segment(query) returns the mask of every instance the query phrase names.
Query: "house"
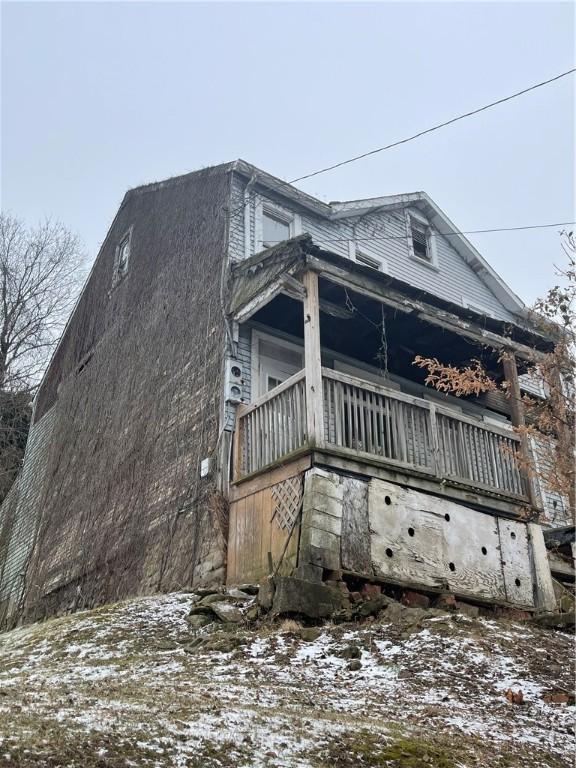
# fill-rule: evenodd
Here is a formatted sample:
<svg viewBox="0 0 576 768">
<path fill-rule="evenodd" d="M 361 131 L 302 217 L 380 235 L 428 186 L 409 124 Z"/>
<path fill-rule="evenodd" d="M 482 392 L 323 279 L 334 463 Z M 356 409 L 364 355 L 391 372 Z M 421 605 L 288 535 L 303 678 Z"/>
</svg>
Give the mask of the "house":
<svg viewBox="0 0 576 768">
<path fill-rule="evenodd" d="M 523 304 L 425 192 L 326 204 L 241 160 L 130 190 L 122 202 L 39 389 L 22 473 L 0 511 L 0 603 L 5 621 L 36 617 L 133 595 L 210 582 L 258 582 L 275 573 L 318 585 L 347 578 L 455 594 L 473 601 L 550 611 L 554 599 L 541 527 L 534 520 L 548 497 L 524 473 L 516 455 L 530 449 L 511 428 L 523 420 L 519 394 L 527 359 L 550 349 L 553 341 L 533 324 Z M 478 357 L 495 377 L 507 380 L 514 397 L 454 398 L 424 386 L 424 372 L 412 363 L 418 354 L 459 365 Z"/>
</svg>

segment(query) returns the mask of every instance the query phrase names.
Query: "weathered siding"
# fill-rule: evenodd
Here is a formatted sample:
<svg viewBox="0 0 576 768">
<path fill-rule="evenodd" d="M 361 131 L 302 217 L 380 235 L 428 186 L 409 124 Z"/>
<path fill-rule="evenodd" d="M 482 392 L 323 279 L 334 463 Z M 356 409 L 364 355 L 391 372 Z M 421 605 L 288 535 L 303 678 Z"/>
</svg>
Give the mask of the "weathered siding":
<svg viewBox="0 0 576 768">
<path fill-rule="evenodd" d="M 48 459 L 48 482 L 41 502 L 42 514 L 26 599 L 26 613 L 31 616 L 157 590 L 178 588 L 198 580 L 223 580 L 226 510 L 211 477 L 199 478 L 200 460 L 216 453 L 219 436 L 224 330 L 220 301 L 220 277 L 226 242 L 229 179 L 226 167 L 211 169 L 128 193 L 105 242 L 79 304 L 42 385 L 38 398 L 37 417 L 57 401 L 57 413 Z M 116 244 L 131 226 L 133 231 L 128 274 L 114 290 L 110 290 Z"/>
<path fill-rule="evenodd" d="M 347 258 L 350 254 L 349 242 L 355 238 L 359 250 L 374 258 L 383 261 L 385 270 L 392 276 L 431 293 L 445 300 L 461 305 L 464 301 L 486 310 L 499 320 L 514 320 L 513 316 L 455 250 L 447 238 L 437 235 L 438 270 L 409 256 L 405 216 L 403 209 L 392 212 L 375 212 L 356 219 L 343 219 L 332 221 L 304 209 L 296 211 L 293 203 L 251 190 L 249 203 L 250 221 L 250 256 L 259 246 L 255 244 L 256 208 L 261 201 L 281 202 L 282 207 L 301 214 L 302 232 L 311 234 L 315 243 Z M 233 218 L 234 222 L 235 239 L 230 251 L 231 258 L 244 259 L 244 209 L 243 190 L 247 182 L 235 174 L 233 184 L 240 207 Z"/>
<path fill-rule="evenodd" d="M 34 544 L 40 513 L 40 503 L 47 478 L 46 472 L 50 447 L 57 410 L 53 408 L 31 427 L 28 438 L 24 463 L 18 479 L 0 508 L 0 625 L 10 621 L 21 601 L 26 581 L 27 567 Z"/>
<path fill-rule="evenodd" d="M 297 556 L 303 492 L 304 471 L 311 465 L 308 457 L 293 462 L 234 487 L 231 492 L 227 569 L 227 584 L 262 582 L 272 573 L 289 574 L 297 564 Z"/>
</svg>

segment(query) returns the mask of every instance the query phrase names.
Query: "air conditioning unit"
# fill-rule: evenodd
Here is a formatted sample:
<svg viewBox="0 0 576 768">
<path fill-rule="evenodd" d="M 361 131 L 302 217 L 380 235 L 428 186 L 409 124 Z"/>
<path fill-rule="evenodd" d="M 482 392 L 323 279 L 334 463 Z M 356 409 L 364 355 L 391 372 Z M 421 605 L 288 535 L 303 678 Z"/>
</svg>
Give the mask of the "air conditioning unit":
<svg viewBox="0 0 576 768">
<path fill-rule="evenodd" d="M 228 359 L 226 362 L 226 400 L 229 402 L 238 403 L 242 402 L 243 386 L 243 371 L 241 363 L 239 361 L 232 359 Z"/>
</svg>

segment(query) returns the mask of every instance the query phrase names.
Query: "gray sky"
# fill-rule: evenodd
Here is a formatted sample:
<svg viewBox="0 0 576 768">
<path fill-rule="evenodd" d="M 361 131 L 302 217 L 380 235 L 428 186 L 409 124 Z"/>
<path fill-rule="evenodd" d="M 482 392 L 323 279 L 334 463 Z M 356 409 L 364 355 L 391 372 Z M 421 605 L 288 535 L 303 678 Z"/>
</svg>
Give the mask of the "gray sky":
<svg viewBox="0 0 576 768">
<path fill-rule="evenodd" d="M 286 180 L 401 138 L 574 67 L 574 5 L 570 3 L 191 3 L 41 3 L 11 2 L 2 5 L 2 207 L 32 223 L 49 214 L 80 234 L 93 260 L 126 188 L 240 157 Z M 341 200 L 425 190 L 462 230 L 574 220 L 574 75 L 556 83 L 419 140 L 301 183 L 302 189 L 325 200 Z M 554 263 L 562 260 L 557 231 L 473 235 L 470 239 L 517 293 L 529 302 L 554 283 Z"/>
</svg>

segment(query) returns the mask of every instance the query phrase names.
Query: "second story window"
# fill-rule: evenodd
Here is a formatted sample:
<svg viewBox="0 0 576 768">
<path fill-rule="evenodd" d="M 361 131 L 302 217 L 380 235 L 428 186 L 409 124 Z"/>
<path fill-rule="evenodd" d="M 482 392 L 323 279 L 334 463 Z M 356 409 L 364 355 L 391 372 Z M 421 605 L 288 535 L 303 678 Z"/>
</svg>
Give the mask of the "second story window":
<svg viewBox="0 0 576 768">
<path fill-rule="evenodd" d="M 116 250 L 113 279 L 113 286 L 120 282 L 127 273 L 130 259 L 131 239 L 131 231 L 129 231 L 121 240 L 117 246 Z"/>
<path fill-rule="evenodd" d="M 300 215 L 293 211 L 270 200 L 261 199 L 256 203 L 255 210 L 254 253 L 257 253 L 264 249 L 275 246 L 279 243 L 292 238 L 301 233 L 302 224 Z M 248 247 L 246 255 L 250 255 Z"/>
<path fill-rule="evenodd" d="M 436 269 L 438 269 L 436 244 L 434 234 L 430 226 L 426 220 L 419 215 L 410 212 L 406 214 L 409 253 L 411 257 Z"/>
<path fill-rule="evenodd" d="M 416 257 L 430 262 L 431 260 L 427 227 L 416 220 L 411 218 L 411 234 L 413 251 Z"/>
<path fill-rule="evenodd" d="M 290 221 L 273 214 L 265 209 L 262 216 L 262 239 L 264 247 L 269 247 L 290 238 Z"/>
<path fill-rule="evenodd" d="M 412 248 L 414 248 L 414 256 L 416 256 L 420 259 L 425 259 L 426 261 L 430 261 L 430 250 L 428 246 L 428 233 L 425 227 L 412 221 Z"/>
</svg>

